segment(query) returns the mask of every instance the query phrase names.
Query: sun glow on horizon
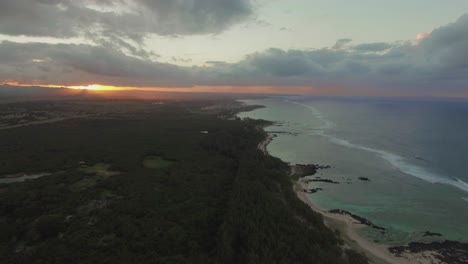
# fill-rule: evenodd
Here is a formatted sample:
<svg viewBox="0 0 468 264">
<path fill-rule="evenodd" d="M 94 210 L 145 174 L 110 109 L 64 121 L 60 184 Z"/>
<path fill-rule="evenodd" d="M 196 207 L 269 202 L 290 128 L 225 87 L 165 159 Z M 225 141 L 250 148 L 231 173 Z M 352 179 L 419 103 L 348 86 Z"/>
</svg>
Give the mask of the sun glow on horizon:
<svg viewBox="0 0 468 264">
<path fill-rule="evenodd" d="M 1 85 L 7 85 L 25 87 L 30 87 L 34 86 L 48 88 L 65 88 L 79 90 L 105 91 L 130 90 L 133 90 L 138 88 L 132 87 L 125 87 L 106 85 L 95 84 L 83 85 L 64 85 L 42 84 L 26 84 L 15 82 L 4 82 L 6 83 L 1 83 Z"/>
<path fill-rule="evenodd" d="M 95 84 L 90 84 L 92 85 L 74 86 L 69 86 L 66 88 L 85 90 L 92 90 L 96 91 L 109 90 L 123 90 L 124 88 L 114 86 L 110 86 Z M 128 87 L 127 89 L 129 89 Z"/>
</svg>

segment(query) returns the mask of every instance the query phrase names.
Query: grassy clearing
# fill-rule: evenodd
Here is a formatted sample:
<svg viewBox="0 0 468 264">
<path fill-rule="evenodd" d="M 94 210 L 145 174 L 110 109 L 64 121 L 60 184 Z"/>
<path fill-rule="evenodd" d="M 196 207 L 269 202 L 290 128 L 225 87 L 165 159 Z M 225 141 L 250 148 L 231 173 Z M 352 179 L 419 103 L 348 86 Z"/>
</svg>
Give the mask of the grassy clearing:
<svg viewBox="0 0 468 264">
<path fill-rule="evenodd" d="M 73 191 L 79 191 L 94 187 L 96 185 L 98 178 L 95 176 L 91 177 L 86 177 L 71 185 L 70 188 Z"/>
<path fill-rule="evenodd" d="M 112 191 L 108 190 L 104 190 L 99 193 L 99 198 L 102 199 L 111 199 L 116 197 L 116 196 Z"/>
<path fill-rule="evenodd" d="M 104 163 L 98 163 L 92 166 L 83 166 L 78 170 L 88 175 L 87 176 L 71 185 L 70 189 L 73 191 L 80 191 L 88 189 L 94 187 L 98 181 L 113 176 L 120 174 L 120 172 L 111 170 L 111 165 Z"/>
<path fill-rule="evenodd" d="M 120 173 L 117 171 L 112 171 L 110 170 L 111 166 L 110 164 L 102 163 L 98 163 L 92 166 L 84 166 L 79 170 L 87 174 L 91 174 L 99 176 L 107 177 L 117 175 Z"/>
<path fill-rule="evenodd" d="M 171 166 L 173 162 L 165 159 L 159 156 L 147 156 L 143 161 L 143 165 L 145 168 L 154 169 L 160 169 L 167 168 Z"/>
</svg>

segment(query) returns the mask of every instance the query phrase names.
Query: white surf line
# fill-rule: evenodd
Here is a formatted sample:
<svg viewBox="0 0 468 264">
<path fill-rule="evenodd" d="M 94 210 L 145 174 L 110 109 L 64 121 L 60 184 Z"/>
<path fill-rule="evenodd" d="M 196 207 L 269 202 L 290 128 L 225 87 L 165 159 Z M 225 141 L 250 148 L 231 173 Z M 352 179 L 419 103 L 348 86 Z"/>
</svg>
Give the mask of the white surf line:
<svg viewBox="0 0 468 264">
<path fill-rule="evenodd" d="M 355 144 L 347 140 L 335 137 L 325 133 L 325 130 L 330 128 L 335 125 L 330 121 L 326 120 L 320 112 L 315 108 L 309 105 L 304 104 L 288 100 L 285 101 L 302 106 L 310 110 L 318 118 L 325 123 L 324 128 L 322 128 L 314 134 L 329 138 L 332 143 L 347 147 L 374 153 L 391 164 L 393 166 L 404 173 L 418 178 L 427 182 L 444 184 L 453 186 L 466 192 L 468 192 L 468 184 L 457 178 L 452 179 L 438 175 L 422 167 L 406 162 L 403 157 L 396 154 Z"/>
<path fill-rule="evenodd" d="M 315 114 L 313 115 L 316 116 L 319 120 L 323 122 L 324 124 L 323 126 L 319 128 L 315 128 L 314 130 L 317 130 L 320 134 L 324 132 L 319 130 L 324 130 L 333 128 L 335 125 L 334 123 L 330 121 L 323 117 L 323 115 L 315 108 L 311 106 L 304 104 L 288 100 L 284 100 L 290 103 L 296 104 L 306 108 Z"/>
</svg>

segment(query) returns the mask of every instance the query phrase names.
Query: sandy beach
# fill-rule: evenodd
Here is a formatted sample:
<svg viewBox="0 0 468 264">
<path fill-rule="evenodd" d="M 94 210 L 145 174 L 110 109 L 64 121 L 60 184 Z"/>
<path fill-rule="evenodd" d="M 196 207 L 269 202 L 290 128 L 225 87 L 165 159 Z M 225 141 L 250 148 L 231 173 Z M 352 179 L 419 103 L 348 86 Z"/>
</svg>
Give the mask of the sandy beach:
<svg viewBox="0 0 468 264">
<path fill-rule="evenodd" d="M 348 215 L 343 215 L 330 213 L 316 205 L 303 190 L 312 188 L 311 183 L 303 183 L 301 178 L 294 185 L 294 190 L 300 200 L 307 204 L 310 208 L 324 217 L 324 221 L 327 226 L 333 230 L 338 230 L 340 233 L 347 246 L 366 255 L 371 263 L 380 264 L 439 264 L 440 262 L 433 256 L 433 252 L 425 252 L 417 254 L 404 254 L 400 257 L 395 256 L 388 250 L 388 246 L 381 244 L 374 243 L 363 238 L 357 232 L 357 230 L 366 226 L 358 222 L 352 217 Z"/>
<path fill-rule="evenodd" d="M 258 148 L 260 150 L 265 154 L 263 155 L 269 155 L 268 150 L 267 152 L 267 147 L 269 143 L 273 140 L 273 136 L 269 134 L 267 134 L 267 136 L 264 140 L 259 143 Z"/>
</svg>

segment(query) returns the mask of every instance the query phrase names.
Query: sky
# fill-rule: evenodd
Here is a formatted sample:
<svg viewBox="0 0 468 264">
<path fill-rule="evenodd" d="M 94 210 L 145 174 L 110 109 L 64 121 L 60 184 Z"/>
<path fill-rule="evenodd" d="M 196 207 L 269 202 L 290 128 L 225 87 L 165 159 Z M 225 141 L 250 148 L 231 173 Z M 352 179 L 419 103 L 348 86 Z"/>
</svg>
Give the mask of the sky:
<svg viewBox="0 0 468 264">
<path fill-rule="evenodd" d="M 0 5 L 0 83 L 23 85 L 63 86 L 94 89 L 136 88 L 181 91 L 274 93 L 295 94 L 395 96 L 437 96 L 468 97 L 468 0 L 395 0 L 391 1 L 375 0 L 125 0 L 1 0 Z"/>
</svg>

